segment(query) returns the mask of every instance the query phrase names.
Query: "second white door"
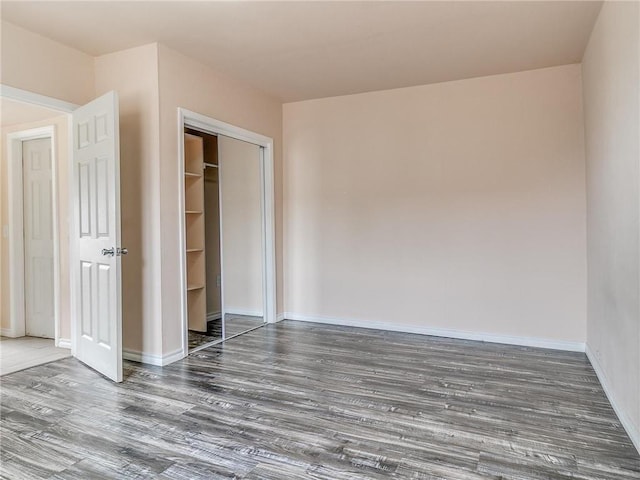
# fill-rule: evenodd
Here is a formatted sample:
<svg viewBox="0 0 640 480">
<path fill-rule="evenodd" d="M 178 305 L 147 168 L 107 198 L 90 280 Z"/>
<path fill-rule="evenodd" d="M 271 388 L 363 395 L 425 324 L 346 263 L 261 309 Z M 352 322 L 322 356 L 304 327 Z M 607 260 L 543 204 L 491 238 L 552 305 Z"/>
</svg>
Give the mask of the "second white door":
<svg viewBox="0 0 640 480">
<path fill-rule="evenodd" d="M 40 337 L 53 338 L 55 331 L 54 296 L 54 265 L 52 172 L 51 138 L 44 138 L 24 141 L 22 145 L 24 186 L 23 190 L 25 266 L 25 323 L 26 335 Z"/>
</svg>

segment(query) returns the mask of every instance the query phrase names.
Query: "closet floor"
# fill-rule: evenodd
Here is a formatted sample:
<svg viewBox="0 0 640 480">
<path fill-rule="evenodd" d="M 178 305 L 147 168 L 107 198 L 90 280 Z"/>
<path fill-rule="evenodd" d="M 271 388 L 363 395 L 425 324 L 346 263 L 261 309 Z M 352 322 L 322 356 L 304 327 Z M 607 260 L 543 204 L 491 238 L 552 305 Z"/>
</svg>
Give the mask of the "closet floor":
<svg viewBox="0 0 640 480">
<path fill-rule="evenodd" d="M 201 332 L 189 330 L 188 341 L 188 345 L 189 351 L 205 344 L 220 340 L 222 339 L 222 330 L 221 319 L 216 319 L 207 321 L 207 332 Z"/>
</svg>

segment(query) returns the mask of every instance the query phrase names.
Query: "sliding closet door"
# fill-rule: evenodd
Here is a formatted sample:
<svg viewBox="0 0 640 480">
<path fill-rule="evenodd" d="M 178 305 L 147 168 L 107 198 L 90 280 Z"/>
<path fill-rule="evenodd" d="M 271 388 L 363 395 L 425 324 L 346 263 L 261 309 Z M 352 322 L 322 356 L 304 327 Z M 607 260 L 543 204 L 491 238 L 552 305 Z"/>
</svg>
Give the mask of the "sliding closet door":
<svg viewBox="0 0 640 480">
<path fill-rule="evenodd" d="M 225 315 L 225 338 L 264 324 L 264 297 L 263 220 L 261 154 L 259 146 L 227 137 L 218 136 L 218 155 L 220 172 L 222 236 L 223 303 Z"/>
</svg>

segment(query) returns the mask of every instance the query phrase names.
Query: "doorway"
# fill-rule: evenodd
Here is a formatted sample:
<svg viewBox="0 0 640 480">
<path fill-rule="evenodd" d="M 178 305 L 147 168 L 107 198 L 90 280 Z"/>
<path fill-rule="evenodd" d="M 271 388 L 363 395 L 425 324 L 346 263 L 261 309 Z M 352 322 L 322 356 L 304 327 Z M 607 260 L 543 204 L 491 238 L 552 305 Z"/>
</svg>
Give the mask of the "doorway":
<svg viewBox="0 0 640 480">
<path fill-rule="evenodd" d="M 222 312 L 221 269 L 221 254 L 220 195 L 218 153 L 218 137 L 192 128 L 185 127 L 184 134 L 185 230 L 186 238 L 188 335 L 189 351 L 224 338 L 224 324 Z"/>
<path fill-rule="evenodd" d="M 65 112 L 0 96 L 2 136 L 2 151 L 0 192 L 7 208 L 2 214 L 2 264 L 2 319 L 0 354 L 0 375 L 71 356 L 68 325 L 61 328 L 61 311 L 66 311 L 65 293 L 68 280 L 68 270 L 63 264 L 69 249 L 61 240 L 60 226 L 64 224 L 61 213 L 67 202 L 60 202 L 59 188 L 66 186 L 66 128 L 68 121 Z M 57 141 L 62 136 L 62 145 Z"/>
<path fill-rule="evenodd" d="M 273 177 L 272 140 L 268 138 L 183 109 L 179 109 L 181 232 L 183 327 L 183 351 L 185 355 L 275 321 L 275 288 L 273 206 Z"/>
<path fill-rule="evenodd" d="M 2 140 L 7 149 L 2 149 L 0 192 L 7 200 L 8 214 L 2 213 L 2 245 L 0 287 L 0 295 L 9 301 L 0 302 L 3 337 L 23 337 L 27 330 L 25 314 L 30 305 L 35 308 L 47 303 L 47 298 L 30 300 L 27 293 L 31 288 L 40 295 L 41 286 L 31 287 L 24 282 L 42 281 L 39 270 L 29 277 L 30 260 L 25 258 L 25 250 L 29 255 L 29 245 L 25 243 L 25 235 L 32 226 L 35 233 L 50 227 L 53 242 L 54 326 L 55 346 L 70 349 L 73 356 L 114 381 L 122 381 L 121 302 L 121 258 L 128 250 L 120 245 L 119 160 L 119 118 L 117 93 L 112 91 L 82 106 L 0 84 L 0 97 L 3 125 Z M 43 199 L 48 198 L 54 215 L 50 226 L 35 220 L 41 218 L 42 210 L 31 209 L 32 216 L 25 214 L 24 206 L 34 194 L 22 186 L 26 178 L 31 189 L 30 172 L 24 172 L 22 150 L 30 145 L 25 141 L 49 138 L 52 153 L 50 187 L 50 197 L 40 189 L 38 205 L 46 203 Z M 31 129 L 24 130 L 25 114 L 45 111 L 55 111 L 36 120 L 27 119 Z M 7 118 L 13 115 L 24 120 L 11 123 L 11 128 L 5 127 Z M 3 339 L 2 354 L 7 352 L 9 343 Z M 43 246 L 32 244 L 33 252 Z M 3 354 L 2 358 L 3 374 L 6 359 Z M 8 260 L 3 260 L 4 252 L 8 252 Z M 36 163 L 43 164 L 42 155 Z"/>
<path fill-rule="evenodd" d="M 10 254 L 9 269 L 11 294 L 10 299 L 10 325 L 3 329 L 3 335 L 11 337 L 29 336 L 53 339 L 56 346 L 60 346 L 60 256 L 59 213 L 57 167 L 59 160 L 56 154 L 56 129 L 52 119 L 52 125 L 22 130 L 20 125 L 14 127 L 12 132 L 6 134 L 7 152 L 9 223 L 6 230 L 9 238 Z M 60 113 L 52 112 L 52 118 L 60 117 Z M 22 125 L 33 125 L 33 121 Z M 10 123 L 5 117 L 2 122 Z M 63 342 L 63 347 L 70 347 Z"/>
</svg>

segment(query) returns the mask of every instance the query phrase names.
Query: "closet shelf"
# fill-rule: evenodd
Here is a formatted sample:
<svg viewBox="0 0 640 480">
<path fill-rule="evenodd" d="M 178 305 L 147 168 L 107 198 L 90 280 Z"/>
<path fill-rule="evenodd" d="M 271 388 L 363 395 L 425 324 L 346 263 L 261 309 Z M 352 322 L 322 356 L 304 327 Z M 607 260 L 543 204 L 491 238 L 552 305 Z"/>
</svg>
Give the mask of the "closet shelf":
<svg viewBox="0 0 640 480">
<path fill-rule="evenodd" d="M 198 178 L 203 176 L 202 174 L 190 172 L 185 171 L 184 175 L 188 178 Z"/>
<path fill-rule="evenodd" d="M 186 249 L 186 252 L 189 253 L 199 252 L 203 252 L 205 250 L 202 248 L 189 248 L 191 249 Z"/>
<path fill-rule="evenodd" d="M 204 212 L 201 210 L 185 210 L 185 214 L 201 214 Z"/>
<path fill-rule="evenodd" d="M 204 285 L 200 285 L 199 284 L 195 285 L 187 285 L 187 291 L 190 291 L 202 289 L 204 288 Z"/>
</svg>

